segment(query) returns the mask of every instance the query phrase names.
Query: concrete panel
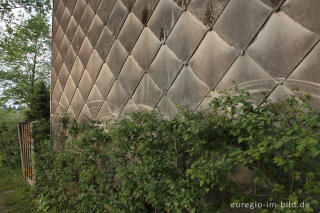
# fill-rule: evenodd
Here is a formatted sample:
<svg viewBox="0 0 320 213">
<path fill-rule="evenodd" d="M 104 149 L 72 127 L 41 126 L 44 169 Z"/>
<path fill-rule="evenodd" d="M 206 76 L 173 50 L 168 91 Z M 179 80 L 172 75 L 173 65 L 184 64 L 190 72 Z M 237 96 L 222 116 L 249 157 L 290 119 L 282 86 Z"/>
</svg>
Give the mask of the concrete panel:
<svg viewBox="0 0 320 213">
<path fill-rule="evenodd" d="M 58 78 L 58 79 L 60 82 L 62 88 L 64 89 L 65 87 L 66 82 L 68 78 L 69 74 L 67 67 L 66 68 L 65 64 L 62 65 Z"/>
<path fill-rule="evenodd" d="M 136 105 L 132 99 L 129 99 L 128 102 L 124 108 L 121 114 L 121 117 L 126 116 L 126 114 L 132 113 L 138 111 L 139 109 L 137 105 Z"/>
<path fill-rule="evenodd" d="M 63 90 L 59 81 L 56 81 L 56 85 L 55 83 L 54 88 L 52 91 L 52 95 L 51 98 L 52 96 L 52 101 L 60 102 L 59 101 L 60 97 L 63 91 Z"/>
<path fill-rule="evenodd" d="M 141 81 L 133 96 L 133 98 L 134 102 L 139 106 L 140 104 L 142 108 L 154 108 L 159 100 L 161 96 L 162 93 L 161 90 L 152 79 L 150 75 L 146 74 Z"/>
<path fill-rule="evenodd" d="M 126 61 L 120 73 L 118 78 L 126 92 L 131 96 L 132 96 L 133 92 L 136 88 L 143 74 L 144 73 L 142 69 L 134 59 L 132 56 L 129 56 Z"/>
<path fill-rule="evenodd" d="M 278 85 L 274 90 L 269 96 L 268 99 L 275 103 L 279 101 L 280 100 L 284 100 L 288 98 L 292 93 L 293 95 L 292 91 L 285 86 L 283 85 Z"/>
<path fill-rule="evenodd" d="M 117 1 L 115 0 L 103 0 L 100 5 L 98 9 L 97 14 L 103 22 L 105 24 L 106 24 L 110 15 L 115 2 Z"/>
<path fill-rule="evenodd" d="M 235 82 L 239 88 L 239 89 L 243 89 L 252 93 L 254 104 L 258 104 L 264 99 L 264 95 L 261 94 L 261 92 L 265 92 L 267 94 L 276 86 L 277 82 L 265 71 L 247 55 L 239 57 L 223 78 L 219 83 L 216 88 L 216 90 L 220 91 L 226 88 L 231 88 L 235 86 L 233 82 Z"/>
<path fill-rule="evenodd" d="M 320 1 L 318 0 L 310 0 L 306 3 L 305 1 L 297 0 L 287 0 L 284 4 L 282 8 L 282 10 L 294 19 L 310 30 L 316 33 L 320 36 Z"/>
<path fill-rule="evenodd" d="M 91 43 L 87 37 L 86 36 L 83 42 L 79 51 L 79 54 L 78 55 L 83 65 L 86 66 L 89 58 L 93 49 L 93 47 Z"/>
<path fill-rule="evenodd" d="M 96 48 L 101 58 L 105 59 L 106 58 L 114 40 L 114 36 L 113 36 L 111 31 L 109 30 L 107 26 L 105 26 L 99 38 L 97 43 Z"/>
<path fill-rule="evenodd" d="M 71 70 L 73 66 L 74 61 L 77 56 L 72 46 L 73 45 L 69 45 L 69 48 L 67 53 L 65 57 L 65 64 L 68 70 L 71 71 Z"/>
<path fill-rule="evenodd" d="M 70 74 L 66 83 L 66 85 L 64 91 L 66 97 L 68 101 L 68 103 L 71 103 L 73 96 L 74 93 L 77 87 L 74 82 L 71 75 Z"/>
<path fill-rule="evenodd" d="M 79 82 L 83 73 L 84 69 L 84 67 L 80 59 L 79 58 L 78 56 L 75 60 L 75 61 L 71 70 L 70 76 L 71 75 L 76 85 L 78 85 Z"/>
<path fill-rule="evenodd" d="M 317 40 L 317 36 L 294 21 L 284 13 L 282 12 L 273 14 L 265 27 L 261 32 L 254 43 L 249 47 L 247 53 L 252 58 L 265 70 L 274 78 L 282 78 L 286 77 L 314 45 Z"/>
<path fill-rule="evenodd" d="M 284 83 L 285 86 L 292 90 L 298 88 L 299 90 L 293 92 L 299 95 L 303 95 L 310 94 L 313 100 L 312 103 L 319 112 L 320 96 L 320 73 L 319 69 L 320 65 L 320 44 L 318 44 L 294 71 Z"/>
<path fill-rule="evenodd" d="M 83 123 L 84 123 L 93 118 L 87 105 L 88 104 L 84 104 L 84 105 L 79 115 L 78 120 Z"/>
<path fill-rule="evenodd" d="M 117 36 L 123 24 L 126 19 L 128 12 L 127 8 L 118 0 L 115 4 L 108 20 L 107 25 L 109 29 L 110 29 L 114 36 Z"/>
<path fill-rule="evenodd" d="M 88 31 L 92 21 L 94 17 L 94 13 L 90 6 L 88 5 L 87 5 L 80 21 L 80 26 L 84 33 L 87 34 Z"/>
<path fill-rule="evenodd" d="M 86 8 L 86 4 L 85 0 L 77 0 L 77 2 L 73 11 L 73 16 L 78 24 L 79 24 L 82 17 L 83 13 Z"/>
<path fill-rule="evenodd" d="M 53 69 L 55 72 L 57 76 L 58 76 L 63 63 L 63 60 L 59 52 L 58 52 L 55 59 L 53 63 Z"/>
<path fill-rule="evenodd" d="M 157 52 L 161 44 L 159 40 L 154 35 L 149 28 L 144 28 L 144 29 L 139 38 L 133 50 L 132 49 L 132 54 L 135 60 L 138 62 L 139 66 L 145 70 L 148 68 Z"/>
<path fill-rule="evenodd" d="M 83 104 L 84 106 L 84 101 L 78 88 L 75 92 L 75 93 L 72 100 L 71 105 L 73 111 L 76 117 L 78 117 L 78 116 L 81 111 Z"/>
<path fill-rule="evenodd" d="M 94 81 L 95 81 L 100 71 L 101 67 L 103 63 L 103 61 L 100 57 L 97 51 L 94 49 L 91 54 L 87 65 L 86 69 L 88 72 L 93 82 Z"/>
<path fill-rule="evenodd" d="M 60 25 L 63 31 L 66 32 L 66 30 L 68 26 L 68 25 L 71 15 L 68 9 L 66 7 L 63 14 L 63 15 L 60 21 Z"/>
<path fill-rule="evenodd" d="M 168 97 L 172 100 L 175 105 L 179 104 L 182 106 L 186 106 L 191 108 L 195 108 L 201 101 L 205 96 L 209 90 L 209 87 L 208 87 L 201 81 L 199 79 L 194 73 L 191 68 L 187 66 L 186 68 L 185 66 L 179 75 L 168 92 Z"/>
<path fill-rule="evenodd" d="M 256 34 L 260 29 L 272 11 L 271 9 L 260 1 L 256 0 L 238 0 L 236 1 L 231 1 L 226 8 L 219 19 L 214 26 L 214 30 L 229 43 L 229 44 L 242 51 L 244 51 L 247 47 Z"/>
<path fill-rule="evenodd" d="M 85 37 L 85 35 L 80 26 L 78 26 L 72 41 L 72 45 L 75 51 L 78 53 L 81 47 L 83 41 Z"/>
<path fill-rule="evenodd" d="M 172 99 L 168 98 L 165 94 L 165 96 L 163 96 L 157 106 L 157 108 L 161 114 L 163 114 L 166 118 L 171 119 L 173 119 L 178 113 L 178 112 L 175 105 L 171 100 Z"/>
<path fill-rule="evenodd" d="M 103 65 L 99 74 L 96 80 L 95 85 L 96 85 L 103 96 L 104 100 L 106 98 L 110 90 L 115 79 L 112 73 L 107 65 L 108 64 L 103 64 Z"/>
<path fill-rule="evenodd" d="M 170 49 L 165 45 L 163 45 L 159 51 L 159 52 L 150 67 L 148 71 L 148 72 L 160 89 L 168 89 L 173 81 L 177 74 L 180 70 L 183 64 L 182 63 Z"/>
<path fill-rule="evenodd" d="M 78 88 L 84 101 L 86 100 L 94 83 L 90 77 L 90 76 L 87 70 L 86 69 L 83 73 L 83 74 L 79 83 Z"/>
<path fill-rule="evenodd" d="M 63 1 L 58 1 L 57 4 L 56 8 L 54 12 L 55 12 L 55 16 L 56 20 L 60 23 L 62 17 L 65 9 L 65 5 L 64 5 Z"/>
<path fill-rule="evenodd" d="M 197 47 L 207 30 L 207 28 L 189 12 L 184 12 L 179 19 L 168 39 L 167 44 L 170 48 L 181 60 L 188 61 Z"/>
<path fill-rule="evenodd" d="M 157 36 L 159 40 L 166 40 L 179 17 L 182 11 L 172 0 L 161 0 L 152 15 L 148 23 L 148 26 L 154 34 L 155 35 Z M 142 23 L 146 23 L 147 21 L 142 19 Z M 147 18 L 142 18 L 145 19 Z"/>
<path fill-rule="evenodd" d="M 124 5 L 125 5 L 128 11 L 131 12 L 132 9 L 134 5 L 136 0 L 120 0 L 123 4 Z"/>
<path fill-rule="evenodd" d="M 200 80 L 207 84 L 210 88 L 214 87 L 218 84 L 222 77 L 228 70 L 238 55 L 238 51 L 234 48 L 230 46 L 215 32 L 211 30 L 206 36 L 203 40 L 198 49 L 190 61 L 190 65 Z"/>
<path fill-rule="evenodd" d="M 104 99 L 100 91 L 96 85 L 93 85 L 92 89 L 88 97 L 87 102 L 87 106 L 91 115 L 92 115 L 92 118 L 95 118 L 100 109 L 100 108 L 104 101 Z"/>
<path fill-rule="evenodd" d="M 65 35 L 62 40 L 59 50 L 59 54 L 60 53 L 62 58 L 64 59 L 68 51 L 70 44 L 66 35 Z"/>
<path fill-rule="evenodd" d="M 205 26 L 210 27 L 214 24 L 226 6 L 229 1 L 230 0 L 192 0 L 188 7 L 188 10 L 194 15 L 201 21 L 202 21 Z"/>
<path fill-rule="evenodd" d="M 127 51 L 127 52 L 131 52 L 143 28 L 143 25 L 133 13 L 130 13 L 127 18 L 122 29 L 119 34 L 118 38 Z"/>
<path fill-rule="evenodd" d="M 53 41 L 59 50 L 60 46 L 60 45 L 64 36 L 64 33 L 61 27 L 59 25 L 58 28 L 54 38 Z"/>
<path fill-rule="evenodd" d="M 87 35 L 88 38 L 91 42 L 93 46 L 95 46 L 99 38 L 104 27 L 103 23 L 99 17 L 100 16 L 95 15 L 92 22 Z"/>
<path fill-rule="evenodd" d="M 136 2 L 132 10 L 132 11 L 135 15 L 140 21 L 142 23 L 145 25 L 146 25 L 151 16 L 159 1 L 160 0 L 136 0 Z"/>
<path fill-rule="evenodd" d="M 128 94 L 127 94 L 122 85 L 120 82 L 121 81 L 116 80 L 114 83 L 112 88 L 108 95 L 106 100 L 108 103 L 109 107 L 113 114 L 118 115 L 119 115 L 126 104 L 129 98 Z"/>
<path fill-rule="evenodd" d="M 113 44 L 106 60 L 106 62 L 108 65 L 108 66 L 115 77 L 118 75 L 128 55 L 125 49 L 119 41 L 120 40 L 116 39 Z"/>
<path fill-rule="evenodd" d="M 102 0 L 87 0 L 88 3 L 94 12 L 95 13 L 96 13 L 100 5 L 101 1 Z"/>
</svg>

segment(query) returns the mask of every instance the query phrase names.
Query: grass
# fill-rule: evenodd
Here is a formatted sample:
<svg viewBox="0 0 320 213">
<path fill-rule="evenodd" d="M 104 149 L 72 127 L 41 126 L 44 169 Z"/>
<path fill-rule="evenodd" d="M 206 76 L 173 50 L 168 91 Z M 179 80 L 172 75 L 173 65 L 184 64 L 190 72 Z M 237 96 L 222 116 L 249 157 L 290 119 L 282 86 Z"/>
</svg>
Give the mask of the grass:
<svg viewBox="0 0 320 213">
<path fill-rule="evenodd" d="M 26 180 L 22 176 L 21 171 L 10 170 L 10 169 L 0 166 L 0 212 L 13 213 L 30 213 L 35 212 L 35 202 L 32 198 L 31 187 L 28 185 Z"/>
</svg>

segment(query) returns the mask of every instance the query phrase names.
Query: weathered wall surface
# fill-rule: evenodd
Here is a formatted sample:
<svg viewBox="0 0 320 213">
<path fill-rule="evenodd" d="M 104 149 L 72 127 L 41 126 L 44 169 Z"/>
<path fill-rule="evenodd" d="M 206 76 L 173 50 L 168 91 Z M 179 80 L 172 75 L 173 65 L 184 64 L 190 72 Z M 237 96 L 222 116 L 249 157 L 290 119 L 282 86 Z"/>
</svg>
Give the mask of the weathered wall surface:
<svg viewBox="0 0 320 213">
<path fill-rule="evenodd" d="M 257 104 L 261 101 L 260 91 L 264 91 L 273 99 L 292 93 L 294 88 L 300 87 L 299 94 L 310 93 L 314 99 L 314 103 L 319 109 L 320 99 L 320 0 L 139 0 L 54 0 L 52 67 L 52 82 L 51 113 L 54 125 L 56 118 L 66 112 L 78 119 L 88 117 L 103 120 L 117 117 L 123 113 L 141 109 L 157 109 L 170 118 L 176 113 L 176 104 L 186 105 L 195 109 L 207 105 L 207 95 L 213 94 L 218 90 L 233 86 L 232 81 L 236 81 L 240 88 L 246 89 L 253 93 Z"/>
</svg>

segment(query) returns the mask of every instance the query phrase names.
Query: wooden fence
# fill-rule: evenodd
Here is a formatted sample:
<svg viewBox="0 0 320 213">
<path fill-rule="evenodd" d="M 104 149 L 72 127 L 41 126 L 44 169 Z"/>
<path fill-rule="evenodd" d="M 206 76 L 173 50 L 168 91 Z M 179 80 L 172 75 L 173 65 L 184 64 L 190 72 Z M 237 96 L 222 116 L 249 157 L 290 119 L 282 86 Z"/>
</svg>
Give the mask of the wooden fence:
<svg viewBox="0 0 320 213">
<path fill-rule="evenodd" d="M 22 173 L 25 178 L 26 178 L 30 185 L 34 185 L 33 184 L 35 180 L 35 176 L 32 162 L 33 152 L 33 142 L 31 134 L 32 128 L 32 123 L 24 122 L 19 122 L 18 127 L 18 131 L 20 148 L 20 152 L 22 169 Z"/>
</svg>

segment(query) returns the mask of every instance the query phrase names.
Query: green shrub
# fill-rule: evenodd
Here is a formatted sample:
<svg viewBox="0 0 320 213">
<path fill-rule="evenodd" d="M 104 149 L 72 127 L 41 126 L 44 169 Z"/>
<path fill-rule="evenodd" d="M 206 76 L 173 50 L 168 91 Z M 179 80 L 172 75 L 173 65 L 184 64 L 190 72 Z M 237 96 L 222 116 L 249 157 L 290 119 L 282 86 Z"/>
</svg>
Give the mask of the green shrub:
<svg viewBox="0 0 320 213">
<path fill-rule="evenodd" d="M 11 126 L 4 123 L 0 128 L 0 165 L 7 167 L 7 168 L 16 169 L 21 165 L 20 161 L 20 151 L 18 135 L 17 131 L 17 127 L 11 127 Z"/>
<path fill-rule="evenodd" d="M 319 212 L 320 191 L 320 138 L 318 133 L 319 115 L 313 111 L 306 100 L 291 96 L 287 100 L 274 103 L 268 101 L 256 107 L 249 101 L 251 97 L 248 93 L 235 89 L 232 96 L 228 93 L 213 100 L 207 111 L 195 112 L 188 110 L 181 110 L 177 117 L 169 121 L 156 112 L 136 112 L 114 123 L 107 124 L 106 130 L 98 123 L 93 121 L 84 130 L 74 121 L 63 124 L 70 129 L 63 131 L 70 134 L 63 150 L 52 152 L 50 142 L 40 143 L 42 148 L 38 155 L 40 159 L 37 164 L 37 183 L 40 195 L 39 203 L 42 211 L 67 212 L 221 212 L 229 211 L 239 212 L 239 209 L 230 209 L 230 203 L 249 202 L 306 202 L 310 204 L 309 208 L 298 209 L 274 208 L 273 212 Z"/>
</svg>

